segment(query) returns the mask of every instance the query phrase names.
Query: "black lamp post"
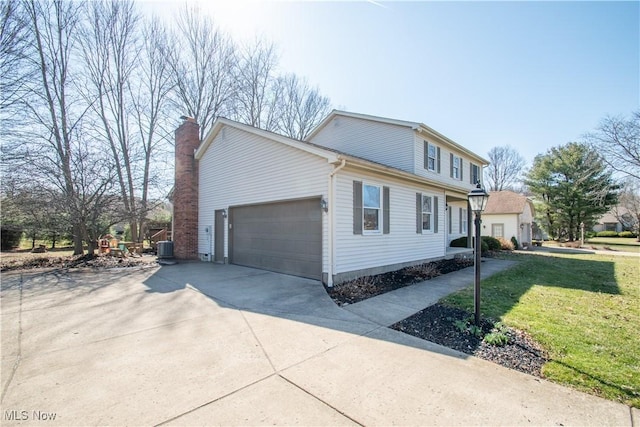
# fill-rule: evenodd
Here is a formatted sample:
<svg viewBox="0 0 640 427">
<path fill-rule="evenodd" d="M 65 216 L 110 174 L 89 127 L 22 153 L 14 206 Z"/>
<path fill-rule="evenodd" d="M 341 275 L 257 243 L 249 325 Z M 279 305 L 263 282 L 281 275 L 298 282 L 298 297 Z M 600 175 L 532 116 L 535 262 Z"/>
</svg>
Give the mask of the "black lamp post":
<svg viewBox="0 0 640 427">
<path fill-rule="evenodd" d="M 468 197 L 469 204 L 471 209 L 475 215 L 475 242 L 474 246 L 475 256 L 475 260 L 474 305 L 475 325 L 480 327 L 480 274 L 481 252 L 481 214 L 485 209 L 489 195 L 481 186 L 479 182 L 478 182 L 475 189 L 469 192 Z"/>
</svg>

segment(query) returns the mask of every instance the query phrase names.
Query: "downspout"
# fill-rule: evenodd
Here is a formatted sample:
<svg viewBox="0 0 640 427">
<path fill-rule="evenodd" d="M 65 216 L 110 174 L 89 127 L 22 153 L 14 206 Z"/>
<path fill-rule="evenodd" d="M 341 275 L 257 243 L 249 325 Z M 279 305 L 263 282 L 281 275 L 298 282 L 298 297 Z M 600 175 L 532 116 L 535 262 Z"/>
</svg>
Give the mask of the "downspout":
<svg viewBox="0 0 640 427">
<path fill-rule="evenodd" d="M 340 165 L 334 167 L 328 177 L 328 212 L 327 210 L 328 218 L 327 220 L 328 224 L 328 246 L 327 287 L 333 287 L 334 260 L 335 258 L 334 237 L 334 229 L 335 231 L 334 221 L 336 213 L 335 200 L 335 181 L 334 177 L 336 173 L 346 166 L 346 160 L 342 158 Z"/>
</svg>

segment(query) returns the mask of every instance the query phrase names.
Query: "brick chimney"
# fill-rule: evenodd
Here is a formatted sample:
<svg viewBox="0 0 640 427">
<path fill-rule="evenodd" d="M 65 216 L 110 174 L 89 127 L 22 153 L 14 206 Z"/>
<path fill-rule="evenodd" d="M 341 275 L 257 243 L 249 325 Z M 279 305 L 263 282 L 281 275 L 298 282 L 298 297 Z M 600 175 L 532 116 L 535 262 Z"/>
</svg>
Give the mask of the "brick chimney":
<svg viewBox="0 0 640 427">
<path fill-rule="evenodd" d="M 174 256 L 179 259 L 198 259 L 198 163 L 194 156 L 195 151 L 200 144 L 199 133 L 199 126 L 193 118 L 182 116 L 183 122 L 175 131 L 175 176 L 173 200 L 173 226 Z"/>
</svg>

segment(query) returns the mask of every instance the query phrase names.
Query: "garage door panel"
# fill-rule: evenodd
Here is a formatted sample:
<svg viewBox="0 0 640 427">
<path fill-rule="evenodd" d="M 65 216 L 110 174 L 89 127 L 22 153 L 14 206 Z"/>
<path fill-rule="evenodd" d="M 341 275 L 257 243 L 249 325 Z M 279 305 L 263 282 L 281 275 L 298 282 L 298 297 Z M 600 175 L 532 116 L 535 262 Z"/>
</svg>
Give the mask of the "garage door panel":
<svg viewBox="0 0 640 427">
<path fill-rule="evenodd" d="M 231 208 L 232 228 L 231 263 L 254 267 L 317 279 L 321 279 L 322 247 L 322 215 L 319 198 L 309 199 Z"/>
</svg>

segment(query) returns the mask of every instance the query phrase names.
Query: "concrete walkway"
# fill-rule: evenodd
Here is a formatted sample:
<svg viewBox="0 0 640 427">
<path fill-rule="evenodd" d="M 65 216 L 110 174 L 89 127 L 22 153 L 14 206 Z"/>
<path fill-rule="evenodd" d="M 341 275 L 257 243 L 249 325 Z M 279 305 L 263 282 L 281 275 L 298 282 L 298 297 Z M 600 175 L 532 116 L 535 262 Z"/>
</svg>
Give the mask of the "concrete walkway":
<svg viewBox="0 0 640 427">
<path fill-rule="evenodd" d="M 436 277 L 432 279 L 377 296 L 357 303 L 348 305 L 343 308 L 375 323 L 384 326 L 390 326 L 435 303 L 450 294 L 473 284 L 475 276 L 474 268 L 470 267 L 459 271 Z M 504 270 L 516 264 L 514 261 L 491 259 L 483 259 L 481 265 L 481 277 L 485 278 Z"/>
<path fill-rule="evenodd" d="M 640 414 L 627 406 L 581 393 L 381 326 L 395 319 L 383 318 L 385 308 L 423 305 L 449 290 L 433 281 L 433 295 L 420 285 L 409 290 L 408 298 L 425 298 L 421 304 L 375 302 L 369 309 L 380 312 L 373 321 L 355 313 L 365 305 L 343 309 L 335 305 L 318 282 L 236 266 L 201 263 L 186 263 L 140 270 L 127 269 L 105 272 L 31 272 L 2 274 L 1 307 L 2 332 L 1 401 L 2 426 L 23 425 L 307 425 L 632 425 L 640 420 Z M 450 276 L 452 289 L 471 283 L 462 271 Z M 482 265 L 488 274 L 490 262 Z"/>
</svg>

